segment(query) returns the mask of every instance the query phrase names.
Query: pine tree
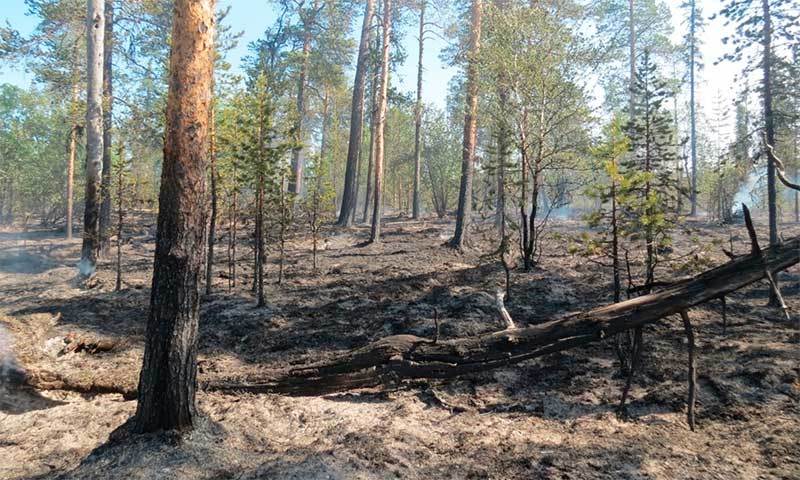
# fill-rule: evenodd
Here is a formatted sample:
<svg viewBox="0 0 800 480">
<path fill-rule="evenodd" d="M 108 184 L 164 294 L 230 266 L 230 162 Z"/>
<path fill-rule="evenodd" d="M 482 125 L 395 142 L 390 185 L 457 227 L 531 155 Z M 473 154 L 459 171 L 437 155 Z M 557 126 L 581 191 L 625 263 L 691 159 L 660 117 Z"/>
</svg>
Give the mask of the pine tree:
<svg viewBox="0 0 800 480">
<path fill-rule="evenodd" d="M 467 94 L 464 119 L 464 132 L 462 148 L 462 161 L 461 178 L 454 236 L 449 242 L 451 247 L 462 250 L 468 245 L 469 229 L 471 220 L 474 165 L 477 146 L 477 127 L 478 117 L 479 73 L 478 66 L 481 44 L 483 8 L 483 0 L 472 0 L 470 33 L 469 40 L 469 54 L 467 69 L 467 81 L 466 88 Z"/>
<path fill-rule="evenodd" d="M 95 274 L 97 259 L 101 244 L 100 230 L 101 190 L 101 179 L 103 159 L 103 69 L 105 18 L 104 0 L 87 0 L 87 105 L 86 122 L 87 140 L 85 205 L 84 210 L 84 228 L 81 258 L 78 267 L 79 275 L 86 278 L 91 277 Z"/>
<path fill-rule="evenodd" d="M 170 87 L 167 107 L 163 170 L 160 195 L 155 260 L 143 364 L 138 387 L 138 402 L 132 430 L 143 433 L 161 430 L 189 430 L 194 426 L 196 414 L 195 398 L 197 365 L 197 336 L 199 313 L 200 282 L 205 251 L 206 197 L 206 172 L 208 157 L 208 125 L 213 79 L 214 0 L 175 0 L 170 61 Z"/>
<path fill-rule="evenodd" d="M 653 284 L 660 251 L 666 248 L 670 241 L 670 232 L 678 220 L 676 212 L 672 206 L 677 202 L 676 193 L 681 191 L 674 174 L 674 165 L 679 159 L 675 147 L 674 132 L 672 118 L 663 105 L 673 94 L 667 83 L 657 75 L 656 65 L 652 62 L 649 52 L 645 51 L 643 59 L 637 71 L 634 93 L 634 118 L 628 127 L 632 155 L 623 163 L 623 172 L 630 180 L 631 184 L 621 205 L 624 217 L 624 230 L 627 234 L 640 235 L 645 246 L 645 289 Z"/>
<path fill-rule="evenodd" d="M 605 129 L 606 140 L 600 145 L 594 148 L 592 153 L 599 164 L 599 171 L 603 176 L 603 180 L 597 179 L 587 192 L 588 196 L 597 200 L 599 204 L 598 208 L 587 217 L 588 225 L 596 230 L 592 236 L 587 234 L 584 240 L 587 244 L 586 253 L 592 256 L 607 258 L 611 263 L 614 303 L 621 301 L 621 270 L 622 226 L 621 211 L 623 200 L 628 198 L 631 182 L 622 172 L 620 163 L 629 151 L 629 139 L 623 130 L 623 123 L 616 117 Z"/>
</svg>

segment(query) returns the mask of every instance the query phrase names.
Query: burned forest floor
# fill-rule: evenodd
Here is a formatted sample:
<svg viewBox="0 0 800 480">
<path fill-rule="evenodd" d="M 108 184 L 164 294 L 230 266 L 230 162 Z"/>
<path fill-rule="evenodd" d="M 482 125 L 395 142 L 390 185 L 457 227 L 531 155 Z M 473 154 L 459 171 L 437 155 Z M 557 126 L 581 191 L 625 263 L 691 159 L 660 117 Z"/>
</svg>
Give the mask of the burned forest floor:
<svg viewBox="0 0 800 480">
<path fill-rule="evenodd" d="M 759 283 L 728 296 L 728 330 L 723 332 L 720 303 L 713 302 L 692 310 L 698 349 L 697 432 L 691 433 L 686 425 L 687 346 L 680 318 L 669 317 L 645 328 L 642 369 L 634 381 L 626 417 L 617 412 L 623 380 L 612 339 L 508 367 L 447 381 L 418 381 L 382 389 L 316 397 L 198 392 L 198 406 L 204 417 L 194 432 L 182 437 L 164 434 L 109 441 L 109 435 L 135 413 L 136 403 L 117 394 L 79 394 L 59 390 L 39 391 L 0 380 L 0 479 L 42 478 L 317 479 L 681 479 L 800 479 L 800 349 L 796 327 L 777 309 L 767 307 L 768 284 Z M 251 249 L 241 242 L 236 286 L 230 287 L 225 231 L 220 236 L 214 273 L 214 293 L 203 297 L 199 339 L 199 379 L 236 377 L 324 360 L 388 335 L 405 333 L 434 338 L 437 316 L 442 340 L 503 329 L 493 298 L 505 281 L 490 227 L 477 229 L 473 248 L 462 254 L 442 246 L 454 229 L 449 221 L 388 219 L 380 246 L 362 246 L 369 234 L 368 227 L 323 231 L 316 274 L 312 268 L 310 236 L 298 231 L 287 244 L 284 279 L 279 286 L 277 251 L 270 252 L 266 308 L 256 308 L 252 292 Z M 141 362 L 154 251 L 154 217 L 142 214 L 124 236 L 122 292 L 114 292 L 114 254 L 102 260 L 96 282 L 86 286 L 75 278 L 81 240 L 66 241 L 62 232 L 38 229 L 0 231 L 0 354 L 5 378 L 15 369 L 56 372 L 65 377 L 109 384 L 136 385 Z M 584 230 L 579 222 L 553 221 L 538 267 L 529 272 L 514 270 L 508 311 L 521 327 L 611 301 L 610 271 L 570 250 Z M 663 281 L 726 262 L 723 247 L 744 254 L 749 248 L 745 226 L 717 226 L 690 220 L 676 236 L 673 265 L 661 271 Z M 800 314 L 800 266 L 781 274 L 782 290 L 795 315 Z M 786 237 L 800 234 L 798 225 L 783 225 Z M 765 222 L 756 222 L 760 235 L 766 232 Z"/>
</svg>

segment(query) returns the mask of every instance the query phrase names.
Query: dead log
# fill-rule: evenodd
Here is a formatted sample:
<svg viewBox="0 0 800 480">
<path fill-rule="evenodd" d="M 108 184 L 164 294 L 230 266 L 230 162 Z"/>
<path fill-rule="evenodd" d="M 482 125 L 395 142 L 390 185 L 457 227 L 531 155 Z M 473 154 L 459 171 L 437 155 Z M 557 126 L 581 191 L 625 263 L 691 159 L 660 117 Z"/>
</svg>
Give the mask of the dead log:
<svg viewBox="0 0 800 480">
<path fill-rule="evenodd" d="M 109 394 L 121 394 L 126 400 L 131 400 L 137 398 L 137 392 L 135 386 L 128 386 L 115 382 L 110 382 L 93 378 L 77 378 L 67 377 L 55 372 L 44 370 L 31 370 L 24 372 L 22 379 L 21 384 L 43 391 L 59 390 L 70 391 L 88 395 Z"/>
<path fill-rule="evenodd" d="M 800 237 L 736 259 L 689 279 L 683 280 L 657 292 L 524 328 L 513 328 L 474 337 L 443 341 L 436 341 L 411 335 L 399 335 L 384 338 L 360 349 L 349 352 L 330 362 L 241 378 L 201 379 L 201 388 L 210 391 L 228 392 L 277 393 L 296 395 L 320 395 L 398 383 L 403 380 L 416 379 L 451 378 L 470 373 L 489 370 L 599 341 L 621 332 L 638 328 L 726 295 L 764 279 L 767 272 L 780 272 L 800 262 Z M 119 393 L 130 399 L 136 396 L 135 388 L 108 383 L 67 379 L 51 372 L 27 376 L 26 383 L 36 388 L 72 390 L 84 393 Z"/>
<path fill-rule="evenodd" d="M 436 342 L 411 335 L 401 335 L 383 338 L 372 344 L 344 355 L 334 361 L 256 377 L 208 381 L 202 386 L 207 390 L 228 392 L 281 393 L 300 395 L 313 395 L 339 392 L 356 388 L 374 387 L 407 379 L 446 378 L 492 369 L 595 342 L 624 331 L 643 326 L 723 296 L 764 279 L 767 272 L 782 271 L 800 262 L 800 237 L 738 258 L 723 265 L 654 293 L 529 327 L 504 330 L 475 337 Z"/>
<path fill-rule="evenodd" d="M 71 332 L 64 339 L 65 345 L 59 353 L 62 354 L 86 352 L 90 354 L 94 354 L 102 352 L 107 352 L 112 350 L 117 346 L 117 342 L 113 340 L 99 338 L 79 337 Z"/>
</svg>

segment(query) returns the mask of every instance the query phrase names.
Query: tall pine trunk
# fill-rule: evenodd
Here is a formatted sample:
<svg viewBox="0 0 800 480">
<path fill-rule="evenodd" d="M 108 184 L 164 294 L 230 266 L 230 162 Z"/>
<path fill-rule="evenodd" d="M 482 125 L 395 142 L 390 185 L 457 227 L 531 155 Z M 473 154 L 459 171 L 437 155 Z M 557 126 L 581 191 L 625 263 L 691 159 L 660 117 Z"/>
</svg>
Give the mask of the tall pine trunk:
<svg viewBox="0 0 800 480">
<path fill-rule="evenodd" d="M 86 121 L 87 143 L 86 172 L 86 184 L 83 239 L 81 259 L 78 267 L 80 276 L 89 277 L 94 276 L 100 245 L 99 219 L 101 196 L 101 176 L 103 157 L 103 98 L 102 94 L 103 82 L 104 33 L 105 29 L 104 14 L 104 0 L 87 0 L 87 106 Z"/>
<path fill-rule="evenodd" d="M 471 218 L 473 173 L 477 139 L 478 91 L 479 74 L 477 65 L 481 42 L 482 12 L 482 0 L 472 0 L 471 25 L 466 87 L 467 91 L 462 154 L 462 168 L 456 224 L 454 235 L 450 242 L 451 246 L 460 250 L 464 248 L 468 242 L 468 230 Z"/>
<path fill-rule="evenodd" d="M 695 96 L 696 84 L 695 80 L 696 60 L 696 0 L 691 0 L 690 29 L 690 117 L 691 141 L 691 216 L 697 216 L 697 152 L 696 129 L 696 100 Z"/>
<path fill-rule="evenodd" d="M 368 219 L 369 209 L 373 193 L 373 180 L 372 182 L 375 153 L 374 148 L 377 111 L 377 87 L 379 71 L 375 70 L 372 75 L 372 87 L 370 115 L 370 131 L 369 142 L 368 165 L 366 179 L 366 183 L 365 200 L 363 210 L 362 222 L 366 223 Z"/>
<path fill-rule="evenodd" d="M 382 202 L 383 196 L 383 175 L 385 144 L 385 127 L 387 111 L 390 64 L 390 54 L 392 19 L 392 0 L 384 0 L 382 39 L 381 74 L 377 102 L 377 112 L 374 145 L 375 180 L 374 185 L 374 199 L 370 243 L 380 243 L 381 239 Z"/>
<path fill-rule="evenodd" d="M 304 155 L 304 151 L 302 143 L 304 139 L 303 132 L 306 113 L 306 87 L 308 72 L 311 47 L 311 40 L 312 40 L 309 21 L 304 20 L 304 28 L 302 54 L 302 60 L 298 80 L 296 103 L 297 115 L 295 122 L 295 133 L 298 146 L 293 150 L 292 157 L 292 174 L 288 184 L 289 191 L 297 195 L 301 194 L 303 185 Z M 313 9 L 316 11 L 318 2 L 315 2 Z"/>
<path fill-rule="evenodd" d="M 776 140 L 773 109 L 771 69 L 772 65 L 772 24 L 769 0 L 762 0 L 763 31 L 762 35 L 763 49 L 762 69 L 763 73 L 763 83 L 762 87 L 765 133 L 766 142 L 773 148 L 767 148 L 768 163 L 767 172 L 769 231 L 769 240 L 771 246 L 779 244 L 777 210 L 777 197 L 776 178 L 773 147 L 776 148 Z M 774 293 L 774 289 L 770 289 L 770 295 L 769 304 L 774 306 L 779 304 L 779 300 Z M 776 289 L 778 277 L 774 277 Z"/>
<path fill-rule="evenodd" d="M 362 140 L 363 127 L 364 96 L 371 31 L 371 21 L 374 14 L 375 0 L 367 0 L 363 22 L 353 92 L 348 150 L 343 193 L 340 212 L 337 224 L 341 226 L 351 226 L 353 221 L 353 212 L 357 206 L 356 180 L 358 157 Z"/>
<path fill-rule="evenodd" d="M 205 249 L 206 170 L 208 159 L 208 123 L 212 91 L 215 0 L 175 0 L 173 13 L 172 44 L 163 167 L 161 180 L 155 260 L 143 364 L 138 387 L 138 404 L 133 422 L 134 432 L 192 429 L 196 415 L 195 403 L 197 339 L 199 308 L 199 287 Z"/>
<path fill-rule="evenodd" d="M 113 48 L 114 0 L 105 0 L 105 17 L 103 67 L 103 96 L 104 100 L 103 121 L 103 153 L 102 176 L 102 201 L 100 215 L 100 225 L 101 251 L 106 252 L 110 246 L 109 241 L 111 225 L 112 202 L 111 198 L 112 168 L 112 158 L 111 149 L 112 145 L 113 79 Z"/>
<path fill-rule="evenodd" d="M 421 143 L 422 115 L 423 60 L 425 33 L 425 18 L 426 0 L 421 0 L 419 7 L 418 59 L 417 80 L 417 92 L 415 110 L 415 131 L 414 172 L 413 195 L 412 218 L 416 220 L 420 218 L 420 206 L 421 200 L 420 196 L 421 164 L 422 147 Z"/>
</svg>

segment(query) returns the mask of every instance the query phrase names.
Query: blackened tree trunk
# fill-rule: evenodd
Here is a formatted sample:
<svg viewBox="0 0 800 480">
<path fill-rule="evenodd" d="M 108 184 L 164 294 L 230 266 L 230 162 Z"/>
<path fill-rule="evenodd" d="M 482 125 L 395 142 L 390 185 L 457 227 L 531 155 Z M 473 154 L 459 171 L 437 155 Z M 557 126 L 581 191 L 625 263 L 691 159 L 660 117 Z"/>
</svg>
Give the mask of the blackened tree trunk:
<svg viewBox="0 0 800 480">
<path fill-rule="evenodd" d="M 472 202 L 472 186 L 477 137 L 478 89 L 479 74 L 477 65 L 481 39 L 482 15 L 482 0 L 472 0 L 471 27 L 468 65 L 467 72 L 467 92 L 462 155 L 462 170 L 455 233 L 449 244 L 454 248 L 462 250 L 468 242 L 468 230 L 471 218 Z"/>
<path fill-rule="evenodd" d="M 103 119 L 103 153 L 102 176 L 102 201 L 100 215 L 100 223 L 101 251 L 106 252 L 110 246 L 109 241 L 109 233 L 111 229 L 111 218 L 112 202 L 111 198 L 112 168 L 112 158 L 111 149 L 112 145 L 113 95 L 113 34 L 114 12 L 114 0 L 105 0 L 105 17 L 103 67 L 103 96 L 104 100 Z"/>
<path fill-rule="evenodd" d="M 101 176 L 103 156 L 103 99 L 102 95 L 103 81 L 104 33 L 105 29 L 104 14 L 104 0 L 87 0 L 87 103 L 86 126 L 87 138 L 86 183 L 83 240 L 81 260 L 78 267 L 80 276 L 89 277 L 94 276 L 100 244 L 99 219 L 101 196 Z"/>
<path fill-rule="evenodd" d="M 773 149 L 776 145 L 775 140 L 775 130 L 773 109 L 771 69 L 772 63 L 772 23 L 769 0 L 762 0 L 763 32 L 762 36 L 763 46 L 763 57 L 762 61 L 763 79 L 762 89 L 763 101 L 765 134 L 766 142 L 771 148 L 767 148 L 768 162 L 767 170 L 769 233 L 770 246 L 779 244 L 777 213 L 777 196 L 775 166 Z M 779 300 L 771 289 L 769 304 L 773 306 L 779 305 Z M 776 289 L 778 279 L 775 275 Z"/>
<path fill-rule="evenodd" d="M 264 268 L 266 261 L 266 257 L 264 233 L 264 215 L 265 193 L 265 179 L 263 173 L 259 173 L 256 195 L 255 243 L 256 252 L 255 257 L 255 288 L 257 296 L 257 307 L 264 307 L 266 304 L 264 285 Z"/>
<path fill-rule="evenodd" d="M 124 207 L 125 185 L 124 150 L 123 144 L 121 142 L 118 149 L 119 161 L 119 167 L 117 173 L 117 193 L 116 204 L 117 210 L 116 255 L 116 274 L 115 291 L 119 292 L 122 287 L 122 269 L 121 265 L 122 257 L 122 241 L 125 213 Z"/>
<path fill-rule="evenodd" d="M 209 145 L 210 165 L 209 171 L 211 192 L 210 207 L 211 207 L 208 236 L 208 246 L 206 264 L 206 273 L 205 292 L 207 296 L 213 294 L 213 274 L 214 250 L 216 239 L 216 223 L 218 212 L 218 201 L 217 180 L 218 174 L 216 166 L 216 140 L 215 117 L 215 112 L 213 102 L 212 104 L 209 122 L 209 131 L 210 141 Z"/>
<path fill-rule="evenodd" d="M 421 142 L 422 118 L 423 59 L 425 32 L 425 18 L 426 0 L 421 0 L 419 6 L 418 60 L 417 79 L 417 92 L 415 110 L 415 146 L 414 157 L 415 161 L 413 191 L 412 218 L 416 220 L 420 218 L 420 206 L 421 200 L 420 196 L 421 164 L 422 147 Z"/>
<path fill-rule="evenodd" d="M 379 74 L 376 70 L 372 75 L 372 89 L 370 115 L 370 129 L 368 163 L 366 179 L 366 185 L 365 200 L 363 210 L 362 222 L 366 223 L 368 219 L 369 209 L 373 193 L 372 188 L 373 184 L 372 180 L 375 155 L 374 146 L 377 112 L 377 81 Z"/>
<path fill-rule="evenodd" d="M 229 291 L 236 287 L 236 247 L 238 228 L 237 222 L 238 210 L 238 175 L 236 162 L 234 161 L 232 167 L 232 173 L 231 178 L 233 183 L 231 195 L 229 217 L 229 225 L 230 233 L 228 239 L 228 276 L 229 274 L 228 285 Z"/>
<path fill-rule="evenodd" d="M 357 194 L 355 190 L 358 158 L 363 132 L 364 91 L 365 87 L 371 31 L 371 21 L 374 14 L 375 0 L 367 0 L 363 22 L 353 92 L 348 151 L 343 193 L 340 212 L 337 224 L 341 226 L 352 226 L 353 212 L 356 208 Z"/>
<path fill-rule="evenodd" d="M 174 5 L 169 90 L 167 103 L 164 157 L 160 191 L 156 250 L 143 365 L 139 381 L 137 410 L 133 422 L 134 432 L 192 429 L 196 414 L 195 404 L 197 335 L 199 308 L 199 286 L 205 249 L 206 170 L 208 158 L 208 122 L 212 91 L 215 0 L 176 0 Z"/>
<path fill-rule="evenodd" d="M 376 128 L 374 142 L 375 162 L 375 174 L 374 201 L 370 242 L 380 244 L 382 212 L 383 176 L 385 141 L 385 127 L 387 110 L 390 63 L 391 30 L 392 24 L 392 0 L 384 0 L 382 39 L 381 75 L 378 94 L 378 103 L 376 121 Z"/>
</svg>

